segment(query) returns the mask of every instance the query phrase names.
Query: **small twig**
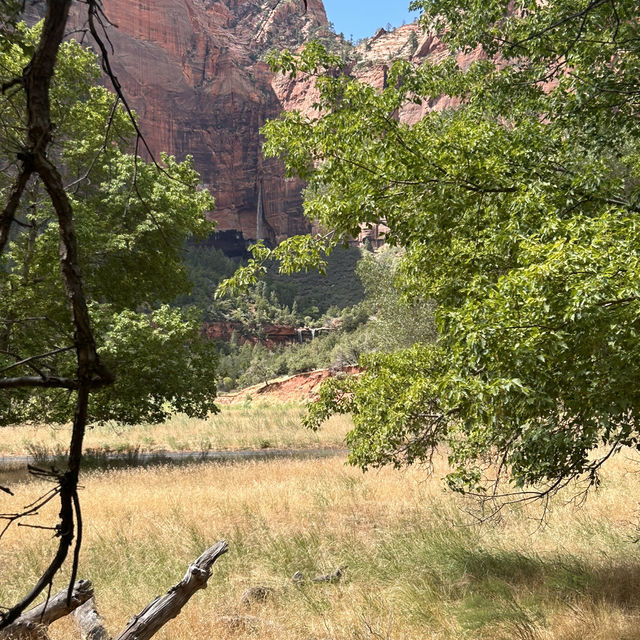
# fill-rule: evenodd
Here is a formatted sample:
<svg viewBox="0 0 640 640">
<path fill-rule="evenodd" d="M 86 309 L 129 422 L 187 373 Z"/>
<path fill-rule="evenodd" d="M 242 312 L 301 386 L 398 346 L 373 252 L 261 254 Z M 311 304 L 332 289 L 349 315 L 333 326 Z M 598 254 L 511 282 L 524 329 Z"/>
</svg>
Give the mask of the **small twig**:
<svg viewBox="0 0 640 640">
<path fill-rule="evenodd" d="M 57 526 L 34 525 L 25 523 L 20 523 L 20 521 L 17 525 L 17 527 L 29 528 L 34 529 L 44 530 L 57 531 Z"/>
<path fill-rule="evenodd" d="M 72 345 L 68 347 L 61 347 L 46 353 L 33 356 L 24 359 L 7 366 L 6 368 L 0 369 L 0 373 L 4 373 L 4 372 L 16 367 L 27 364 L 31 363 L 32 361 L 42 359 L 54 355 L 75 349 Z"/>
</svg>

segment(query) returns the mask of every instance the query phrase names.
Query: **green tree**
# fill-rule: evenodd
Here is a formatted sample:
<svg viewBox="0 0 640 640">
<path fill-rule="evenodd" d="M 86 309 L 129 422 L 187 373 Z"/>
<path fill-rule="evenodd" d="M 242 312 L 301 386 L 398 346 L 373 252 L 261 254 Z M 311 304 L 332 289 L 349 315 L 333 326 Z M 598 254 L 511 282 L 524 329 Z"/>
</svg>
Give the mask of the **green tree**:
<svg viewBox="0 0 640 640">
<path fill-rule="evenodd" d="M 89 417 L 91 421 L 114 419 L 130 422 L 162 419 L 176 407 L 200 416 L 213 409 L 214 389 L 204 381 L 212 374 L 216 354 L 199 337 L 200 325 L 198 317 L 167 308 L 155 310 L 160 302 L 169 303 L 189 285 L 180 257 L 186 236 L 206 234 L 211 228 L 204 215 L 214 204 L 206 191 L 197 191 L 198 178 L 189 160 L 179 165 L 173 158 L 163 157 L 163 171 L 127 152 L 134 132 L 129 117 L 105 88 L 93 86 L 99 75 L 94 55 L 72 40 L 61 45 L 51 91 L 52 115 L 56 127 L 49 154 L 60 159 L 61 170 L 75 219 L 79 258 L 89 315 L 96 332 L 97 354 L 117 380 L 92 395 Z M 15 378 L 39 371 L 44 376 L 72 377 L 74 362 L 70 322 L 63 286 L 55 267 L 58 260 L 58 225 L 52 204 L 45 199 L 41 183 L 33 181 L 27 185 L 14 216 L 12 235 L 1 258 L 0 307 L 0 368 Z M 69 411 L 66 390 L 44 389 L 35 396 L 31 389 L 16 387 L 0 396 L 0 424 L 33 421 L 68 421 Z M 3 101 L 0 147 L 5 165 L 14 163 L 15 150 L 26 146 L 16 114 L 25 109 L 22 91 Z M 0 54 L 0 68 L 11 77 L 20 73 L 40 36 L 40 27 L 30 30 L 23 25 L 17 26 L 13 47 Z M 11 170 L 0 174 L 0 187 L 6 194 L 11 186 Z"/>
<path fill-rule="evenodd" d="M 30 421 L 74 421 L 66 471 L 39 471 L 57 484 L 30 511 L 55 498 L 60 500 L 60 521 L 55 528 L 58 547 L 42 576 L 20 602 L 0 615 L 0 629 L 12 623 L 52 581 L 76 538 L 71 583 L 75 580 L 81 531 L 80 509 L 77 488 L 85 428 L 90 422 L 113 419 L 125 422 L 159 420 L 175 409 L 200 417 L 213 410 L 215 351 L 201 336 L 199 318 L 166 306 L 188 283 L 179 258 L 186 236 L 206 234 L 210 228 L 203 215 L 214 205 L 207 191 L 198 191 L 198 178 L 189 159 L 181 164 L 164 155 L 161 168 L 129 153 L 136 125 L 118 99 L 104 88 L 93 86 L 100 75 L 94 54 L 71 42 L 63 42 L 71 0 L 47 0 L 45 22 L 31 31 L 15 20 L 21 3 L 11 3 L 0 11 L 0 309 L 0 425 Z M 95 42 L 100 42 L 96 26 L 101 14 L 98 0 L 89 0 L 86 5 Z"/>
<path fill-rule="evenodd" d="M 401 290 L 397 283 L 397 272 L 403 254 L 394 247 L 386 246 L 374 254 L 364 254 L 357 267 L 357 273 L 363 284 L 365 291 L 365 299 L 362 304 L 370 318 L 368 326 L 371 335 L 369 341 L 375 346 L 375 350 L 388 352 L 411 346 L 416 343 L 431 343 L 436 338 L 433 303 L 420 301 L 415 303 L 403 299 Z"/>
<path fill-rule="evenodd" d="M 265 125 L 266 154 L 283 156 L 289 172 L 310 180 L 305 209 L 335 239 L 358 233 L 358 224 L 386 219 L 388 241 L 406 250 L 396 278 L 413 304 L 436 301 L 437 342 L 364 358 L 365 373 L 358 378 L 328 382 L 308 421 L 314 427 L 333 412 L 353 412 L 355 428 L 350 435 L 351 461 L 363 467 L 428 459 L 436 447 L 447 444 L 453 469 L 448 482 L 458 490 L 480 489 L 486 462 L 494 462 L 517 486 L 534 485 L 541 491 L 551 490 L 580 475 L 595 483 L 601 463 L 624 446 L 638 447 L 640 411 L 640 190 L 640 93 L 636 71 L 640 66 L 640 10 L 635 0 L 556 0 L 552 2 L 490 0 L 479 5 L 475 0 L 426 0 L 413 5 L 423 11 L 423 27 L 440 33 L 453 54 L 444 61 L 416 66 L 400 60 L 390 69 L 386 88 L 380 92 L 337 71 L 338 61 L 313 45 L 297 57 L 285 52 L 271 61 L 285 73 L 313 70 L 317 74 L 318 112 L 313 118 L 294 111 Z M 448 95 L 451 106 L 429 113 L 412 127 L 396 117 L 407 103 L 423 103 Z M 306 246 L 320 254 L 311 240 L 296 240 L 280 249 L 287 269 Z M 466 53 L 475 61 L 458 65 Z"/>
<path fill-rule="evenodd" d="M 415 31 L 411 31 L 407 44 L 410 56 L 414 55 L 418 47 L 418 41 L 417 36 Z"/>
</svg>

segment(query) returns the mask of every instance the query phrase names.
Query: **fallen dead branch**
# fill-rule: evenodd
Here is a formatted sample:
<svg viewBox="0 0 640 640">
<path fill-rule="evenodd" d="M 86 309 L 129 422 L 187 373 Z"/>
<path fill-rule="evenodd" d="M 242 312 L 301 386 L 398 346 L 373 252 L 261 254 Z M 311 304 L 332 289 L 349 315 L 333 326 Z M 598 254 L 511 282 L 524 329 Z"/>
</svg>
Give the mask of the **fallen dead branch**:
<svg viewBox="0 0 640 640">
<path fill-rule="evenodd" d="M 111 640 L 96 607 L 92 584 L 86 580 L 80 580 L 74 584 L 70 599 L 66 588 L 56 594 L 47 601 L 31 609 L 10 625 L 0 631 L 0 640 L 48 640 L 48 628 L 51 623 L 67 615 L 72 614 L 82 640 Z M 177 616 L 196 591 L 206 588 L 214 562 L 229 549 L 226 541 L 221 541 L 208 549 L 189 566 L 183 579 L 168 590 L 166 594 L 155 599 L 138 614 L 131 617 L 125 629 L 113 640 L 149 640 L 170 620 Z"/>
</svg>

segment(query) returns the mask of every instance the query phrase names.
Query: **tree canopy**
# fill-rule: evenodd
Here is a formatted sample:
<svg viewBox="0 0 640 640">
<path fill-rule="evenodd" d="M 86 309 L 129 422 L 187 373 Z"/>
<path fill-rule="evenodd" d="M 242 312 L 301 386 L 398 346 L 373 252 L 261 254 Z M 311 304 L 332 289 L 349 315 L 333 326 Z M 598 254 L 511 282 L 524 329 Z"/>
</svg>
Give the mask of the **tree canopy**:
<svg viewBox="0 0 640 640">
<path fill-rule="evenodd" d="M 491 0 L 423 0 L 412 5 L 422 11 L 422 26 L 440 36 L 452 53 L 445 59 L 416 66 L 405 60 L 393 63 L 382 92 L 354 79 L 316 44 L 297 56 L 285 52 L 273 56 L 273 66 L 288 74 L 315 73 L 319 96 L 314 117 L 293 111 L 265 125 L 266 154 L 283 157 L 289 172 L 309 180 L 306 214 L 327 230 L 328 250 L 345 235 L 355 235 L 360 224 L 384 221 L 390 229 L 387 240 L 406 249 L 395 281 L 413 303 L 435 301 L 438 336 L 436 341 L 364 358 L 362 376 L 327 383 L 307 422 L 314 427 L 333 412 L 352 412 L 356 426 L 349 436 L 351 461 L 363 467 L 428 460 L 436 447 L 446 444 L 453 469 L 447 480 L 454 489 L 481 490 L 491 462 L 493 474 L 506 474 L 517 486 L 534 485 L 544 492 L 580 475 L 595 483 L 600 465 L 623 446 L 638 447 L 640 408 L 640 182 L 640 90 L 636 74 L 640 64 L 640 10 L 635 0 L 556 0 L 552 2 Z M 448 106 L 430 112 L 411 127 L 397 117 L 407 103 L 427 103 L 448 95 Z M 297 240 L 278 250 L 291 261 L 310 241 Z"/>
<path fill-rule="evenodd" d="M 100 75 L 94 54 L 73 41 L 61 43 L 51 93 L 52 118 L 56 125 L 49 154 L 59 161 L 75 218 L 80 264 L 91 320 L 95 328 L 99 357 L 115 375 L 115 382 L 92 395 L 89 417 L 92 421 L 112 419 L 127 423 L 163 419 L 172 408 L 202 416 L 213 408 L 215 352 L 201 337 L 199 317 L 165 306 L 190 286 L 180 256 L 186 236 L 202 236 L 212 229 L 204 214 L 214 206 L 208 192 L 197 190 L 198 178 L 189 159 L 181 164 L 164 155 L 162 170 L 132 154 L 133 125 L 115 95 L 95 84 Z M 58 225 L 52 203 L 46 199 L 42 185 L 32 180 L 27 186 L 16 215 L 7 247 L 0 259 L 0 369 L 15 377 L 40 371 L 46 376 L 71 377 L 75 364 L 71 326 L 64 289 L 58 273 Z M 0 399 L 0 424 L 34 421 L 66 421 L 70 418 L 67 389 L 32 390 L 25 387 L 4 391 Z M 16 150 L 26 148 L 20 115 L 25 111 L 25 93 L 5 94 L 0 113 L 0 148 L 4 170 L 0 175 L 0 188 L 5 195 L 9 191 L 17 163 Z M 14 30 L 12 44 L 0 52 L 1 83 L 20 75 L 40 36 L 41 26 L 29 30 L 23 23 Z"/>
</svg>

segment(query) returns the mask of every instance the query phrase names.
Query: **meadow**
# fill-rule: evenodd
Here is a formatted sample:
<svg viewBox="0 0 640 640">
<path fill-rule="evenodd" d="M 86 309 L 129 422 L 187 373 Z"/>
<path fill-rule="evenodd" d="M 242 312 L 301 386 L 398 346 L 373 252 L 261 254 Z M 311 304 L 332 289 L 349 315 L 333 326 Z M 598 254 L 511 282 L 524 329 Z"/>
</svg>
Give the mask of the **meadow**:
<svg viewBox="0 0 640 640">
<path fill-rule="evenodd" d="M 344 447 L 343 438 L 351 423 L 348 418 L 338 416 L 329 421 L 321 431 L 315 432 L 301 428 L 301 419 L 305 411 L 301 404 L 254 403 L 249 401 L 242 404 L 220 407 L 220 413 L 204 419 L 192 419 L 179 414 L 159 425 L 148 424 L 125 426 L 108 423 L 88 428 L 84 442 L 84 450 L 89 456 L 113 453 L 127 454 L 167 452 L 202 452 L 222 450 L 288 448 Z M 0 453 L 5 456 L 31 455 L 40 460 L 65 454 L 70 440 L 71 425 L 31 425 L 0 428 Z"/>
<path fill-rule="evenodd" d="M 80 576 L 94 582 L 98 607 L 111 634 L 121 630 L 128 618 L 180 579 L 189 563 L 216 540 L 227 539 L 231 550 L 216 563 L 208 589 L 197 593 L 179 616 L 157 635 L 164 640 L 257 638 L 267 640 L 417 640 L 421 639 L 622 640 L 640 639 L 640 549 L 636 543 L 640 481 L 636 462 L 623 452 L 607 469 L 600 489 L 580 505 L 570 500 L 570 491 L 556 497 L 541 524 L 539 506 L 513 507 L 499 519 L 478 525 L 471 514 L 475 505 L 445 491 L 439 479 L 446 469 L 445 459 L 438 459 L 432 477 L 419 467 L 403 471 L 388 469 L 365 473 L 346 465 L 343 455 L 325 459 L 255 461 L 238 464 L 205 463 L 85 472 L 81 481 L 85 531 Z M 53 545 L 50 531 L 12 528 L 0 544 L 0 605 L 12 604 L 43 567 Z M 0 496 L 0 513 L 28 503 L 44 490 L 40 483 L 7 475 L 16 498 Z M 67 619 L 50 627 L 53 640 L 77 638 L 72 623 Z M 257 586 L 269 587 L 265 601 L 242 603 L 244 590 Z M 330 572 L 344 566 L 342 578 L 337 583 L 315 583 L 310 578 Z M 38 524 L 55 519 L 56 507 L 38 517 Z M 298 570 L 306 578 L 299 585 L 290 579 Z M 65 585 L 61 575 L 55 587 Z"/>
</svg>

